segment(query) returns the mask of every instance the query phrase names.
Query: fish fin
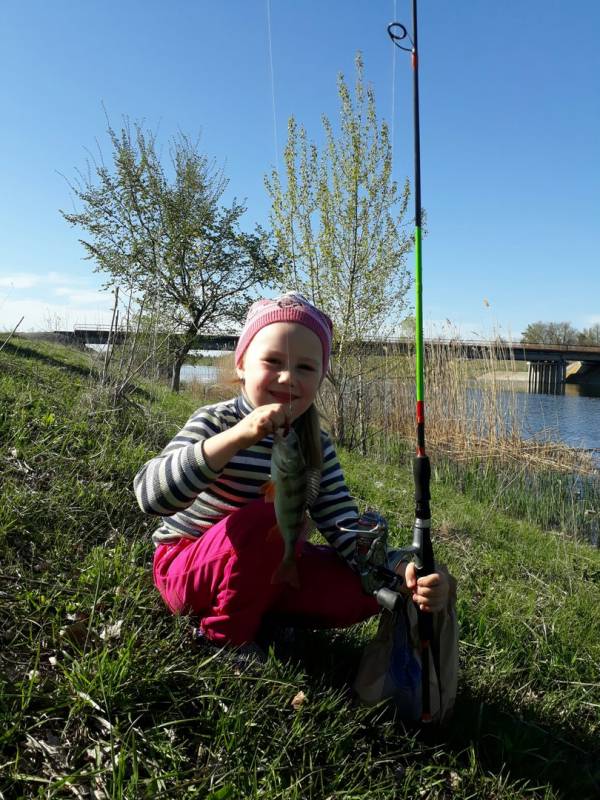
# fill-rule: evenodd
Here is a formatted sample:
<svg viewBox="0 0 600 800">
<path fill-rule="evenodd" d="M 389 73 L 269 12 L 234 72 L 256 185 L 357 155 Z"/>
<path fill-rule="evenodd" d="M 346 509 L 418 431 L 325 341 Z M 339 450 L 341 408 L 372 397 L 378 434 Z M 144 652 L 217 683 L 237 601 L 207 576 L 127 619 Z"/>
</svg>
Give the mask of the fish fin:
<svg viewBox="0 0 600 800">
<path fill-rule="evenodd" d="M 275 489 L 276 491 L 275 483 L 271 480 L 269 480 L 260 487 L 260 493 L 264 495 L 265 502 L 273 503 L 275 499 Z"/>
<path fill-rule="evenodd" d="M 310 467 L 306 471 L 307 475 L 306 488 L 306 503 L 307 507 L 311 507 L 316 500 L 320 492 L 321 476 L 322 474 L 320 468 Z"/>
<path fill-rule="evenodd" d="M 287 583 L 298 590 L 300 587 L 297 564 L 294 560 L 288 560 L 284 559 L 277 568 L 271 579 L 272 584 L 283 583 Z"/>
</svg>

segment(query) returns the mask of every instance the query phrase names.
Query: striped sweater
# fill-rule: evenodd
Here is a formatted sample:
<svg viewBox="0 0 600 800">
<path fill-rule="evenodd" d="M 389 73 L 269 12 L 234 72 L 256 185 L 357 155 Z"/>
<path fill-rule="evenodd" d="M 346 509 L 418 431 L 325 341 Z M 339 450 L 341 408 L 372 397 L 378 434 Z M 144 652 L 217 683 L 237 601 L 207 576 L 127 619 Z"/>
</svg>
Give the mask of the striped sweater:
<svg viewBox="0 0 600 800">
<path fill-rule="evenodd" d="M 203 458 L 202 441 L 235 425 L 253 409 L 245 397 L 240 397 L 198 409 L 163 451 L 144 465 L 134 479 L 134 488 L 139 505 L 144 512 L 164 518 L 152 537 L 155 544 L 176 541 L 182 537 L 195 538 L 224 517 L 261 496 L 261 487 L 269 480 L 273 439 L 269 436 L 247 449 L 239 451 L 220 472 L 213 471 Z M 358 517 L 357 505 L 349 492 L 333 445 L 328 435 L 322 431 L 323 465 L 318 493 L 308 504 L 308 511 L 317 528 L 340 555 L 350 562 L 354 553 L 355 534 L 339 532 L 338 524 L 350 522 Z"/>
</svg>

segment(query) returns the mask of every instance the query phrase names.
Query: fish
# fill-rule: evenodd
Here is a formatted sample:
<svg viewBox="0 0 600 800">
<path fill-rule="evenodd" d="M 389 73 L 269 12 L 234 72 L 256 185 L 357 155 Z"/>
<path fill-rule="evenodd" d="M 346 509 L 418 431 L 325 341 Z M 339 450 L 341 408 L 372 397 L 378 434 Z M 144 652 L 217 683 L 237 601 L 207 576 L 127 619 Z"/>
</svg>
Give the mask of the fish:
<svg viewBox="0 0 600 800">
<path fill-rule="evenodd" d="M 274 503 L 277 528 L 284 542 L 284 554 L 281 562 L 272 577 L 271 583 L 285 582 L 299 589 L 299 580 L 295 554 L 297 543 L 308 531 L 307 508 L 307 491 L 309 483 L 309 474 L 296 431 L 292 427 L 285 435 L 278 431 L 274 433 L 271 461 L 271 481 L 262 488 L 266 501 Z"/>
</svg>

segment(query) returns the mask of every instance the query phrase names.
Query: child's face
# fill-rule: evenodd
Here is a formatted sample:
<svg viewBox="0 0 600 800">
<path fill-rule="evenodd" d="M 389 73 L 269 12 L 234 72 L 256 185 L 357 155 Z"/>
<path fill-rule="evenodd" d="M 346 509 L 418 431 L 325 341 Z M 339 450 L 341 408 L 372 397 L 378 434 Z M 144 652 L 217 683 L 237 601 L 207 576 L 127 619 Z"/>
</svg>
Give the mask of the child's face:
<svg viewBox="0 0 600 800">
<path fill-rule="evenodd" d="M 291 412 L 292 420 L 296 419 L 309 408 L 315 398 L 321 381 L 322 367 L 322 347 L 319 337 L 304 325 L 287 322 L 279 322 L 268 325 L 260 330 L 252 340 L 244 355 L 242 367 L 238 369 L 238 376 L 244 379 L 244 386 L 248 399 L 256 407 L 273 403 L 291 404 Z"/>
</svg>

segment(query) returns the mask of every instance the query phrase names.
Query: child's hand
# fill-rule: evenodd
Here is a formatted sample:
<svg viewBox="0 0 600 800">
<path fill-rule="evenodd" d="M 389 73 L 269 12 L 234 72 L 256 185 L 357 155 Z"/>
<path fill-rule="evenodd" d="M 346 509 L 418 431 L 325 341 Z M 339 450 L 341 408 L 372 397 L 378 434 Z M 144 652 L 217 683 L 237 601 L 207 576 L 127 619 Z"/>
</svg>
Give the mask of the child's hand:
<svg viewBox="0 0 600 800">
<path fill-rule="evenodd" d="M 202 452 L 206 465 L 215 472 L 220 472 L 239 451 L 251 446 L 280 428 L 288 428 L 291 423 L 289 405 L 276 403 L 256 408 L 249 414 L 234 426 L 206 439 L 202 443 Z"/>
<path fill-rule="evenodd" d="M 415 564 L 411 562 L 406 567 L 404 578 L 407 589 L 412 593 L 412 599 L 421 611 L 432 612 L 430 613 L 441 611 L 447 605 L 449 594 L 449 585 L 447 577 L 444 573 L 434 573 L 417 579 Z"/>
<path fill-rule="evenodd" d="M 274 403 L 258 407 L 241 420 L 235 427 L 240 443 L 240 449 L 250 447 L 282 427 L 286 429 L 291 425 L 291 418 L 289 404 Z"/>
</svg>

